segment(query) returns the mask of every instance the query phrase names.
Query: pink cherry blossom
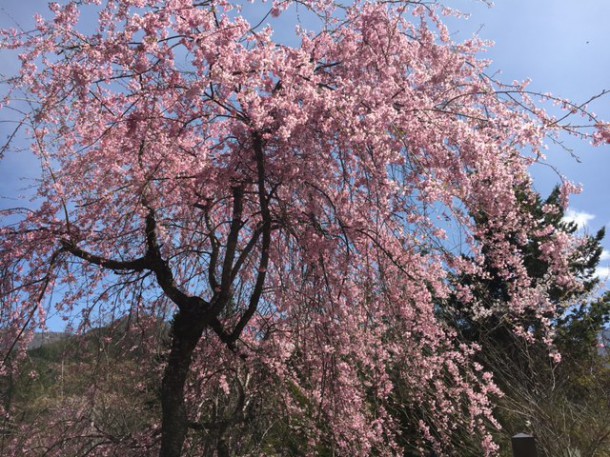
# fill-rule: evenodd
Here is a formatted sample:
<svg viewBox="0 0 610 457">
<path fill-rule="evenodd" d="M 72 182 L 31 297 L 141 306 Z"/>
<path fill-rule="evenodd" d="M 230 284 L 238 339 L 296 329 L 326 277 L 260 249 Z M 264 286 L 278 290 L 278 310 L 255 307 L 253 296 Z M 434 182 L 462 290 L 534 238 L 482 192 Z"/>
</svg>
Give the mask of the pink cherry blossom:
<svg viewBox="0 0 610 457">
<path fill-rule="evenodd" d="M 32 329 L 46 324 L 48 303 L 63 316 L 79 316 L 84 326 L 109 307 L 118 316 L 129 313 L 152 317 L 174 314 L 172 336 L 161 387 L 163 418 L 137 435 L 95 448 L 90 455 L 180 455 L 182 449 L 199 456 L 206 445 L 186 430 L 188 424 L 199 424 L 220 407 L 211 400 L 224 399 L 225 410 L 243 415 L 247 404 L 259 404 L 258 417 L 284 423 L 301 441 L 303 455 L 315 455 L 321 445 L 342 456 L 403 455 L 405 449 L 434 449 L 438 455 L 455 455 L 452 438 L 457 428 L 479 437 L 481 455 L 495 455 L 493 398 L 500 394 L 488 372 L 472 361 L 478 347 L 463 345 L 437 314 L 436 305 L 454 292 L 479 315 L 489 311 L 465 285 L 452 285 L 449 275 L 482 274 L 487 263 L 509 284 L 511 301 L 495 308 L 518 326 L 519 316 L 530 311 L 547 316 L 555 311 L 547 293 L 554 282 L 578 288 L 566 262 L 575 243 L 564 233 L 549 234 L 541 248 L 554 279 L 532 285 L 516 242 L 543 230 L 519 202 L 515 189 L 534 199 L 529 169 L 547 137 L 561 127 L 533 102 L 524 84 L 502 85 L 485 76 L 487 63 L 476 57 L 485 44 L 476 39 L 454 44 L 435 7 L 411 2 L 356 2 L 340 10 L 327 0 L 303 0 L 298 3 L 319 16 L 321 29 L 300 32 L 300 44 L 292 48 L 274 42 L 271 27 L 255 29 L 230 1 L 158 0 L 82 0 L 50 5 L 52 19 L 39 18 L 32 34 L 2 33 L 1 47 L 20 50 L 21 70 L 9 98 L 20 92 L 37 103 L 23 121 L 30 128 L 30 149 L 41 161 L 41 175 L 34 210 L 6 212 L 8 222 L 0 228 L 2 350 L 23 349 Z M 56 417 L 66 434 L 92 434 L 87 409 L 99 399 L 92 393 L 91 404 L 74 400 Z M 45 440 L 37 436 L 10 444 L 16 456 Z M 412 440 L 405 444 L 401 411 L 414 412 Z M 98 30 L 83 31 L 79 19 L 98 13 Z M 276 1 L 268 8 L 279 18 L 292 2 Z M 0 366 L 0 375 L 17 369 L 19 356 Z M 465 235 L 462 247 L 451 244 L 454 229 Z M 607 141 L 607 128 L 601 126 L 594 140 Z M 473 215 L 484 216 L 485 224 L 474 224 Z"/>
</svg>

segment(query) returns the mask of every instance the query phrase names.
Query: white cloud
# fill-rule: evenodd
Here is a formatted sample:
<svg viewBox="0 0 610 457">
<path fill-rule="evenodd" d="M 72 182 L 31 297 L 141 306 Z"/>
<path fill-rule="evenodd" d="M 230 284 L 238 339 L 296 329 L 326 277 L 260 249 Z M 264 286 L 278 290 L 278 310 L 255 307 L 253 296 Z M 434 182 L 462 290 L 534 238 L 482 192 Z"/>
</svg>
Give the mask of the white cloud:
<svg viewBox="0 0 610 457">
<path fill-rule="evenodd" d="M 607 281 L 610 277 L 610 267 L 604 266 L 602 267 L 598 266 L 595 271 L 595 276 L 597 277 L 602 281 Z"/>
<path fill-rule="evenodd" d="M 581 229 L 585 228 L 591 220 L 595 219 L 595 215 L 583 211 L 579 211 L 572 209 L 568 209 L 566 213 L 563 218 L 564 221 L 576 223 L 577 227 Z"/>
<path fill-rule="evenodd" d="M 610 258 L 610 251 L 604 250 L 603 250 L 601 254 L 600 259 L 602 261 L 609 260 Z"/>
</svg>

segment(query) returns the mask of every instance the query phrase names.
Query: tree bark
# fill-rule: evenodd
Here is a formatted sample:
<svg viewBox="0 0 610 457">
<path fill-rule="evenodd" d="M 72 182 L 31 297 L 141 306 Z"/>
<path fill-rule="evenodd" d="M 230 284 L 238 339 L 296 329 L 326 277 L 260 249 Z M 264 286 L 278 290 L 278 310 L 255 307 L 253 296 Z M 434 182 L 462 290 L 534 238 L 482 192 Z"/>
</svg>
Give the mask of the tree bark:
<svg viewBox="0 0 610 457">
<path fill-rule="evenodd" d="M 205 323 L 200 316 L 193 316 L 181 311 L 176 314 L 172 328 L 172 345 L 162 382 L 161 400 L 162 406 L 162 428 L 160 457 L 180 457 L 188 429 L 188 424 L 184 396 L 184 389 L 190 366 L 193 352 L 204 330 Z"/>
</svg>

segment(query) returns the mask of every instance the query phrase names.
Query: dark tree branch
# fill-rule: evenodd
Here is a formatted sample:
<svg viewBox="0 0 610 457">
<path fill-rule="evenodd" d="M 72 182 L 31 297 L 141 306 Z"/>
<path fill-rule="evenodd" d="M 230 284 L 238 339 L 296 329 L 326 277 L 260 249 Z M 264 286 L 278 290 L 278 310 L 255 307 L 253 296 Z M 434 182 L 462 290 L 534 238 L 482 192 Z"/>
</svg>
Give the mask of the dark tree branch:
<svg viewBox="0 0 610 457">
<path fill-rule="evenodd" d="M 220 288 L 218 295 L 214 298 L 213 312 L 215 316 L 223 308 L 224 308 L 230 299 L 231 291 L 233 266 L 239 238 L 239 233 L 242 227 L 243 200 L 244 190 L 242 186 L 236 186 L 232 188 L 233 196 L 233 203 L 232 218 L 230 230 L 227 240 L 227 245 L 223 263 Z"/>
<path fill-rule="evenodd" d="M 209 303 L 200 297 L 187 295 L 177 287 L 173 274 L 166 260 L 162 257 L 156 233 L 156 224 L 155 213 L 153 209 L 149 207 L 149 211 L 146 217 L 146 228 L 147 250 L 146 254 L 144 258 L 148 261 L 147 267 L 151 269 L 155 274 L 159 285 L 168 298 L 170 298 L 178 307 L 182 311 L 198 315 L 203 318 L 205 312 L 209 310 Z"/>
<path fill-rule="evenodd" d="M 233 267 L 231 274 L 231 281 L 234 280 L 246 259 L 249 255 L 256 244 L 259 238 L 262 233 L 262 227 L 258 227 L 254 232 L 251 239 L 242 251 L 239 256 Z"/>
<path fill-rule="evenodd" d="M 209 213 L 206 212 L 205 217 L 206 226 L 208 231 L 212 250 L 210 256 L 210 262 L 208 268 L 208 278 L 211 288 L 214 294 L 218 290 L 219 286 L 216 277 L 216 266 L 218 262 L 219 255 L 220 249 L 220 244 L 215 234 L 215 229 L 214 229 L 210 220 Z"/>
<path fill-rule="evenodd" d="M 73 255 L 95 265 L 116 271 L 124 271 L 129 270 L 137 272 L 141 272 L 150 267 L 148 259 L 144 257 L 128 261 L 120 261 L 99 256 L 88 252 L 76 246 L 73 242 L 66 240 L 61 240 L 62 248 Z"/>
<path fill-rule="evenodd" d="M 269 259 L 269 253 L 271 241 L 272 220 L 269 205 L 269 199 L 265 190 L 265 180 L 266 174 L 265 170 L 264 149 L 264 145 L 263 140 L 259 134 L 255 133 L 253 139 L 253 145 L 257 167 L 257 173 L 258 177 L 257 182 L 259 203 L 262 219 L 262 242 L 257 279 L 249 303 L 248 307 L 238 322 L 230 336 L 230 341 L 235 341 L 240 337 L 241 333 L 256 311 L 262 295 L 263 287 L 265 282 Z"/>
</svg>

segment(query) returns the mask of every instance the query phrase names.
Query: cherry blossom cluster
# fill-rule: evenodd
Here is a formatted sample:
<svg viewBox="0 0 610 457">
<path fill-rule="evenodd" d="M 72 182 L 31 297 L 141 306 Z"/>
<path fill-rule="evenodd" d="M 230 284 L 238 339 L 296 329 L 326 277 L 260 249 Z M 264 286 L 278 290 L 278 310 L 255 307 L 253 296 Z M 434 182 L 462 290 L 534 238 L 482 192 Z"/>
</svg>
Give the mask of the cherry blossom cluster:
<svg viewBox="0 0 610 457">
<path fill-rule="evenodd" d="M 545 137 L 560 128 L 532 103 L 524 85 L 503 86 L 485 75 L 487 63 L 476 56 L 485 46 L 477 38 L 454 44 L 435 7 L 419 2 L 356 2 L 344 8 L 323 0 L 297 2 L 320 18 L 320 30 L 299 30 L 298 47 L 277 44 L 271 26 L 255 27 L 230 0 L 83 0 L 50 4 L 51 18 L 38 17 L 34 33 L 3 32 L 1 47 L 20 50 L 21 69 L 10 94 L 24 93 L 36 106 L 23 121 L 29 130 L 32 151 L 41 161 L 41 177 L 33 210 L 15 211 L 0 232 L 2 320 L 11 326 L 0 334 L 3 349 L 44 322 L 49 305 L 64 316 L 80 315 L 84 323 L 105 309 L 157 316 L 194 297 L 209 305 L 210 322 L 194 353 L 185 394 L 189 420 L 196 423 L 219 413 L 217 398 L 224 399 L 224 411 L 243 417 L 257 403 L 259 417 L 273 417 L 302 440 L 306 455 L 316 455 L 322 445 L 343 456 L 401 455 L 405 448 L 452 456 L 457 429 L 480 437 L 481 456 L 498 452 L 489 432 L 495 427 L 492 398 L 499 393 L 486 369 L 472 362 L 478 347 L 463 345 L 437 312 L 444 300 L 455 294 L 478 315 L 495 312 L 516 325 L 527 311 L 546 318 L 555 312 L 547 292 L 553 284 L 578 287 L 566 264 L 574 242 L 563 232 L 549 233 L 540 251 L 551 267 L 548 282 L 532 282 L 524 265 L 522 246 L 540 227 L 521 202 L 535 198 L 528 170 L 543 149 Z M 479 303 L 467 285 L 452 283 L 450 276 L 483 275 L 490 264 L 508 285 L 510 300 L 505 303 Z M 465 233 L 463 246 L 451 245 L 448 220 Z M 294 2 L 277 0 L 267 8 L 280 19 Z M 97 13 L 97 31 L 88 31 L 82 23 Z M 203 449 L 194 434 L 184 449 Z M 606 127 L 598 129 L 597 142 L 608 141 Z M 153 427 L 146 445 L 154 447 L 156 431 Z"/>
</svg>

